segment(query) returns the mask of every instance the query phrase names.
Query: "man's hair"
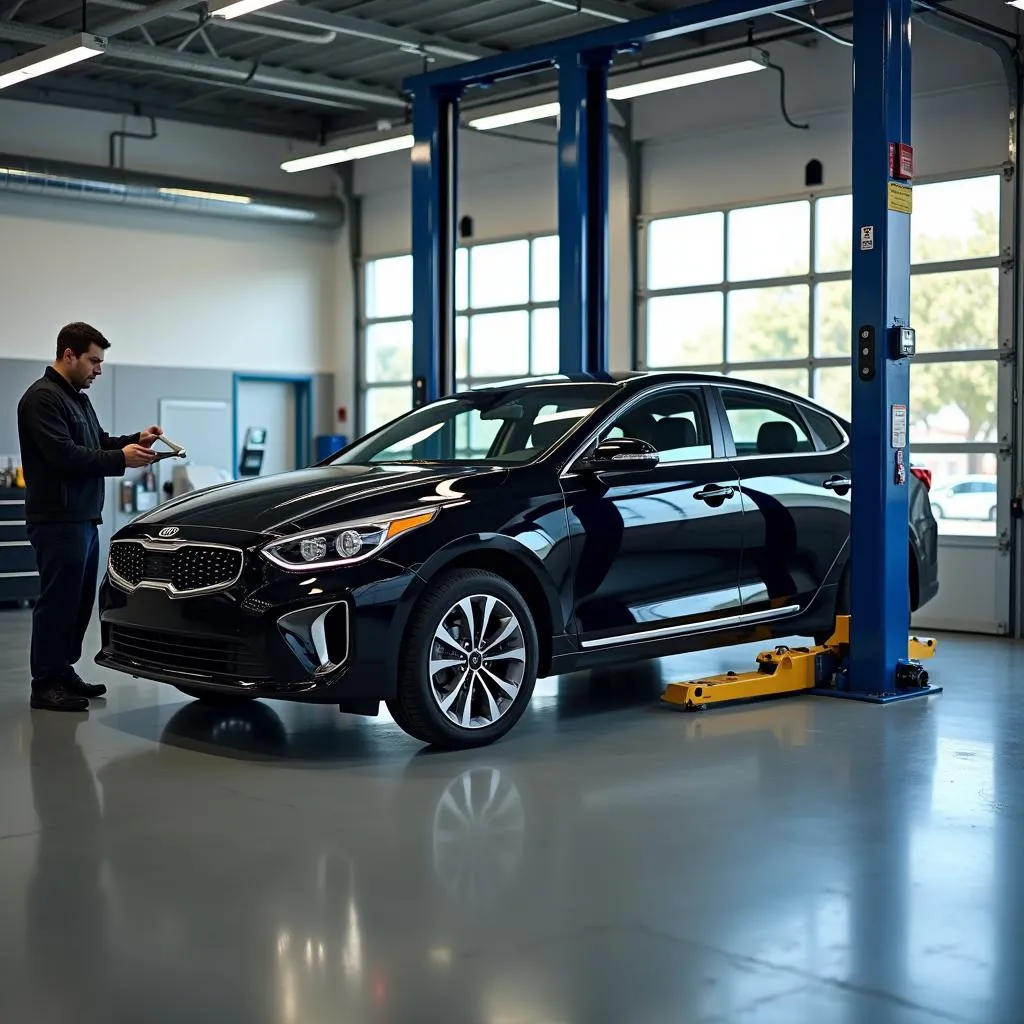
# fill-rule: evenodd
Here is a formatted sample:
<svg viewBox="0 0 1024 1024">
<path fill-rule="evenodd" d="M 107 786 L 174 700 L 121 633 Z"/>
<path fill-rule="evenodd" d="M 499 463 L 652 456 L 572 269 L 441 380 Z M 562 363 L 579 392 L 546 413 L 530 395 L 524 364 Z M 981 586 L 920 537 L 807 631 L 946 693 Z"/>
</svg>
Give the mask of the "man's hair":
<svg viewBox="0 0 1024 1024">
<path fill-rule="evenodd" d="M 87 323 L 76 322 L 67 325 L 60 330 L 57 338 L 56 355 L 58 360 L 62 359 L 65 351 L 69 349 L 78 357 L 85 355 L 93 344 L 106 351 L 110 346 L 110 342 L 96 329 Z"/>
</svg>

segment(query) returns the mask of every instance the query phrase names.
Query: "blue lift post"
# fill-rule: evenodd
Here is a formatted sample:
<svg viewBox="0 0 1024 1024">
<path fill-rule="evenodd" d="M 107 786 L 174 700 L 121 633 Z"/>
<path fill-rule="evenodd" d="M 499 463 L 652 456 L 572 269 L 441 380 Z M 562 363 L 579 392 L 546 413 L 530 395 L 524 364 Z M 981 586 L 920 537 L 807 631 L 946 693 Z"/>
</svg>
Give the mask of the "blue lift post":
<svg viewBox="0 0 1024 1024">
<path fill-rule="evenodd" d="M 650 43 L 807 6 L 806 0 L 758 3 L 747 0 L 707 0 L 689 7 L 603 28 L 506 54 L 496 55 L 411 77 L 404 83 L 413 100 L 413 211 L 414 315 L 413 361 L 417 405 L 454 390 L 453 282 L 457 196 L 455 172 L 459 98 L 470 88 L 490 85 L 501 79 L 558 68 L 560 104 L 558 190 L 560 253 L 560 368 L 562 372 L 607 371 L 608 122 L 606 80 L 613 56 Z M 854 340 L 866 329 L 869 355 L 853 357 L 852 523 L 851 559 L 864 568 L 852 574 L 851 660 L 843 687 L 828 694 L 880 702 L 934 692 L 934 688 L 904 686 L 908 639 L 908 498 L 906 438 L 893 438 L 894 410 L 908 411 L 909 375 L 908 358 L 892 358 L 893 327 L 909 326 L 909 215 L 900 211 L 908 193 L 890 177 L 889 143 L 910 143 L 910 0 L 858 0 L 854 7 L 853 312 Z"/>
</svg>

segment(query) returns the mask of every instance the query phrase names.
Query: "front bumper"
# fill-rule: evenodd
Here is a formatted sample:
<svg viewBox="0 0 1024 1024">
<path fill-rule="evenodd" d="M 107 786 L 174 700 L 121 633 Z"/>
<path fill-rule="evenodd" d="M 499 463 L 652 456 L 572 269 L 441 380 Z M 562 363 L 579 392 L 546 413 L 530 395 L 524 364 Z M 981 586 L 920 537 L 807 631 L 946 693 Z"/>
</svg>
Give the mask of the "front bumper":
<svg viewBox="0 0 1024 1024">
<path fill-rule="evenodd" d="M 418 579 L 411 571 L 385 559 L 372 559 L 356 566 L 318 573 L 313 577 L 276 569 L 253 549 L 248 549 L 241 577 L 225 590 L 191 597 L 176 597 L 165 591 L 144 587 L 129 593 L 106 574 L 101 584 L 99 603 L 101 643 L 97 664 L 137 677 L 196 689 L 317 703 L 386 699 L 394 694 L 396 669 L 395 621 L 410 591 L 417 589 Z"/>
</svg>

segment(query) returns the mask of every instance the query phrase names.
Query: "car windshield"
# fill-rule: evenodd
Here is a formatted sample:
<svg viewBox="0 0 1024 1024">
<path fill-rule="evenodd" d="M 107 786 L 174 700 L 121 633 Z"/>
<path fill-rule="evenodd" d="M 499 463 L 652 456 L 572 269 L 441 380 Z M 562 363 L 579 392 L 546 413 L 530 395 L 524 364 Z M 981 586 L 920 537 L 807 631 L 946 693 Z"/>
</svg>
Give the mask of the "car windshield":
<svg viewBox="0 0 1024 1024">
<path fill-rule="evenodd" d="M 542 384 L 464 392 L 421 407 L 391 422 L 330 460 L 331 465 L 360 465 L 406 462 L 438 462 L 512 464 L 531 462 L 553 446 L 561 437 L 615 392 L 616 384 L 594 383 L 574 384 Z"/>
</svg>

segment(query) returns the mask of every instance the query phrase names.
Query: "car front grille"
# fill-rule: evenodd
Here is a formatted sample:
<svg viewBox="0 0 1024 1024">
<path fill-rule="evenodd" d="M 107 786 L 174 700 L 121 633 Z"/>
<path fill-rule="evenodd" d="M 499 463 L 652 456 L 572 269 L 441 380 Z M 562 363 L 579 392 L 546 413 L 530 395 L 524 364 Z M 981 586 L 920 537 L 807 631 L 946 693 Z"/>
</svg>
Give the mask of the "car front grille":
<svg viewBox="0 0 1024 1024">
<path fill-rule="evenodd" d="M 141 668 L 188 678 L 211 677 L 222 680 L 254 682 L 265 681 L 271 678 L 255 651 L 235 639 L 177 634 L 114 624 L 110 628 L 106 646 L 109 653 L 120 661 L 129 663 Z"/>
<path fill-rule="evenodd" d="M 147 547 L 141 541 L 116 541 L 111 544 L 109 564 L 115 575 L 132 589 L 145 585 L 165 589 L 178 596 L 227 588 L 239 577 L 243 564 L 243 552 L 237 548 L 191 543 L 162 550 Z"/>
</svg>

